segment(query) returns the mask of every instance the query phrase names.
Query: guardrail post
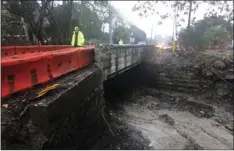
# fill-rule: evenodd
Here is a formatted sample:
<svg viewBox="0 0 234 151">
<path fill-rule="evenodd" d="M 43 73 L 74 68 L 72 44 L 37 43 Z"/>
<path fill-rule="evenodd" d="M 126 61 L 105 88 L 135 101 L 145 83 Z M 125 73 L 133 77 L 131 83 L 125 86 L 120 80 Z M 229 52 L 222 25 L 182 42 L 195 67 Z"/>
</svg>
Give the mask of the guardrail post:
<svg viewBox="0 0 234 151">
<path fill-rule="evenodd" d="M 115 54 L 116 54 L 115 59 L 115 63 L 116 69 L 115 71 L 117 74 L 118 70 L 118 58 L 119 58 L 118 54 L 118 50 L 116 48 L 115 50 Z"/>
</svg>

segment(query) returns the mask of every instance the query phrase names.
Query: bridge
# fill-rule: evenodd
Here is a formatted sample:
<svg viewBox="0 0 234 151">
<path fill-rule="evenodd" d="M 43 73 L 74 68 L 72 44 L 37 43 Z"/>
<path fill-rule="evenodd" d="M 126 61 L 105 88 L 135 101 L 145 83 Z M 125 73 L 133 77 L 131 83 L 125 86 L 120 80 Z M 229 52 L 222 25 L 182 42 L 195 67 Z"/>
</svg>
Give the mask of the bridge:
<svg viewBox="0 0 234 151">
<path fill-rule="evenodd" d="M 27 131 L 29 138 L 29 148 L 59 148 L 55 141 L 59 142 L 62 140 L 55 140 L 55 134 L 60 139 L 61 137 L 57 129 L 64 128 L 61 124 L 67 121 L 67 125 L 75 125 L 70 122 L 81 122 L 80 117 L 87 117 L 99 121 L 105 107 L 105 102 L 103 96 L 103 82 L 107 81 L 139 65 L 143 60 L 145 54 L 154 47 L 147 45 L 113 45 L 91 46 L 87 46 L 80 48 L 73 48 L 69 46 L 55 46 L 50 45 L 46 46 L 11 46 L 2 48 L 2 104 L 6 104 L 9 106 L 2 108 L 2 113 L 11 112 L 12 114 L 3 117 L 2 132 L 3 140 L 9 143 L 11 139 L 18 139 L 21 137 L 22 127 L 26 129 L 35 129 L 33 134 Z M 44 92 L 49 86 L 57 85 L 49 91 Z M 65 133 L 71 132 L 73 128 L 67 128 Z M 70 119 L 71 115 L 75 115 L 75 119 Z M 17 110 L 11 109 L 18 105 Z M 53 141 L 48 144 L 49 139 Z M 16 105 L 11 105 L 17 102 Z"/>
<path fill-rule="evenodd" d="M 59 77 L 72 71 L 78 70 L 86 67 L 96 62 L 98 66 L 102 69 L 103 73 L 103 80 L 106 80 L 127 70 L 137 65 L 141 62 L 144 49 L 148 48 L 148 46 L 140 45 L 127 45 L 121 46 L 117 45 L 103 46 L 98 47 L 94 50 L 95 46 L 88 46 L 81 48 L 72 48 L 69 46 L 55 46 L 17 46 L 3 47 L 2 50 L 2 62 L 1 62 L 3 74 L 2 79 L 2 97 L 6 97 L 16 92 L 24 90 L 31 88 L 36 85 L 45 83 L 51 80 Z"/>
</svg>

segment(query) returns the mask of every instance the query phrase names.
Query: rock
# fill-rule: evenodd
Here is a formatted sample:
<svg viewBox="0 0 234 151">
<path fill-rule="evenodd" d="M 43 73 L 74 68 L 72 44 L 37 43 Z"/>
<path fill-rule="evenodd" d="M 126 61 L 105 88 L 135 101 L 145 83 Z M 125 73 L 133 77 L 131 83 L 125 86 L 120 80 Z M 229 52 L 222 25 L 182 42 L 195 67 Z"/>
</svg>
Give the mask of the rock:
<svg viewBox="0 0 234 151">
<path fill-rule="evenodd" d="M 207 70 L 205 72 L 205 76 L 207 76 L 208 77 L 213 75 L 213 73 L 211 71 Z"/>
<path fill-rule="evenodd" d="M 189 143 L 185 145 L 184 150 L 202 150 L 205 149 L 196 143 L 191 141 L 190 141 Z"/>
<path fill-rule="evenodd" d="M 222 82 L 218 82 L 215 84 L 216 90 L 217 88 L 217 92 L 220 96 L 224 96 L 227 95 L 230 91 L 229 87 L 226 83 Z"/>
<path fill-rule="evenodd" d="M 166 103 L 167 102 L 164 102 L 160 103 L 159 107 L 162 109 L 170 108 L 170 104 Z"/>
<path fill-rule="evenodd" d="M 218 60 L 214 62 L 213 67 L 217 69 L 223 69 L 227 66 L 226 65 L 223 61 Z"/>
<path fill-rule="evenodd" d="M 146 107 L 150 110 L 158 110 L 159 108 L 159 104 L 150 104 L 150 105 Z"/>
<path fill-rule="evenodd" d="M 163 121 L 172 126 L 174 126 L 175 122 L 173 118 L 171 118 L 168 114 L 164 114 L 159 116 L 159 120 Z"/>
<path fill-rule="evenodd" d="M 228 65 L 232 64 L 234 62 L 230 59 L 226 58 L 224 58 L 224 62 Z"/>
<path fill-rule="evenodd" d="M 233 131 L 233 125 L 229 124 L 230 125 L 225 125 L 225 128 L 231 131 Z"/>
<path fill-rule="evenodd" d="M 188 75 L 190 76 L 194 76 L 195 74 L 191 72 L 189 72 Z"/>
<path fill-rule="evenodd" d="M 205 113 L 204 112 L 204 111 L 200 111 L 200 113 L 203 117 Z"/>
<path fill-rule="evenodd" d="M 233 74 L 229 74 L 225 76 L 225 79 L 232 80 L 234 79 L 234 75 Z"/>
</svg>

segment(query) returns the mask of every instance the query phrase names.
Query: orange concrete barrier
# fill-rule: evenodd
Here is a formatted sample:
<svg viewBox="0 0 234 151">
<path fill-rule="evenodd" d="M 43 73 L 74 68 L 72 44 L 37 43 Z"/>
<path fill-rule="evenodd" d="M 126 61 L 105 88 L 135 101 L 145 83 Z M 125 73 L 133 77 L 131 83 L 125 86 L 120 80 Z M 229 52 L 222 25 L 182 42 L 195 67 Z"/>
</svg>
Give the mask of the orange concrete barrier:
<svg viewBox="0 0 234 151">
<path fill-rule="evenodd" d="M 54 79 L 62 75 L 66 74 L 70 72 L 87 66 L 88 65 L 93 63 L 94 57 L 94 50 L 93 52 L 94 47 L 90 46 L 89 47 L 79 48 L 71 48 L 61 49 L 54 51 L 46 51 L 42 53 L 36 52 L 38 53 L 30 53 L 18 55 L 2 57 L 1 67 L 2 75 L 1 83 L 2 91 L 1 96 L 4 97 L 8 96 L 16 92 L 30 88 L 35 85 L 47 82 L 52 79 Z"/>
<path fill-rule="evenodd" d="M 3 57 L 11 56 L 16 55 L 26 54 L 31 53 L 39 53 L 49 51 L 53 51 L 66 48 L 73 48 L 69 45 L 37 45 L 35 46 L 6 46 L 1 48 L 2 56 Z"/>
<path fill-rule="evenodd" d="M 15 56 L 10 59 L 11 58 L 2 58 L 2 68 L 1 66 L 2 75 L 1 84 L 2 92 L 1 94 L 3 97 L 11 94 L 15 92 L 29 88 L 39 83 L 41 83 L 45 82 L 49 80 L 49 78 L 46 66 L 48 64 L 52 57 L 50 54 L 35 54 L 33 55 L 21 55 Z"/>
<path fill-rule="evenodd" d="M 53 78 L 55 78 L 67 73 L 73 71 L 80 68 L 78 67 L 77 58 L 78 52 L 77 48 L 72 49 L 74 50 L 59 52 L 52 52 L 52 56 L 53 58 L 49 64 L 49 65 L 51 69 L 51 74 Z"/>
</svg>

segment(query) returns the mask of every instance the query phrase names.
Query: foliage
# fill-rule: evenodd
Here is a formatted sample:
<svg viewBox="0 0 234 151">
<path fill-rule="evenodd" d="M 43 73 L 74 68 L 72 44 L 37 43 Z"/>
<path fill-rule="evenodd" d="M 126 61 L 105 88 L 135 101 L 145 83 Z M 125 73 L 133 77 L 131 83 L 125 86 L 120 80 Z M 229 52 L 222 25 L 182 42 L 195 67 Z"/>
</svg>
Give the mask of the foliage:
<svg viewBox="0 0 234 151">
<path fill-rule="evenodd" d="M 189 14 L 189 11 L 195 12 L 198 8 L 198 7 L 201 2 L 199 1 L 192 1 L 193 8 L 190 9 L 190 1 L 141 1 L 134 5 L 133 10 L 133 11 L 137 11 L 139 14 L 139 16 L 143 16 L 146 17 L 150 15 L 154 15 L 156 12 L 156 15 L 159 15 L 161 19 L 158 23 L 160 26 L 162 24 L 162 20 L 163 20 L 167 18 L 172 18 L 172 19 L 176 17 L 178 21 L 183 22 L 185 22 L 185 18 L 184 17 Z M 159 4 L 162 4 L 166 6 L 171 8 L 171 11 L 169 12 L 160 12 L 154 8 Z M 196 18 L 193 18 L 193 22 L 195 19 Z M 180 26 L 180 24 L 177 25 Z M 182 14 L 184 15 L 179 15 Z"/>
<path fill-rule="evenodd" d="M 29 1 L 17 0 L 13 1 L 9 0 L 7 0 L 3 2 L 5 5 L 5 9 L 10 13 L 16 16 L 21 17 L 24 19 L 24 24 L 28 26 L 27 30 L 29 30 L 28 34 L 32 33 L 37 39 L 39 41 L 43 44 L 44 43 L 43 38 L 43 34 L 42 28 L 44 24 L 45 19 L 48 13 L 47 9 L 50 7 L 51 0 L 42 0 L 40 4 L 35 0 Z M 32 41 L 32 35 L 30 35 L 30 41 Z"/>
<path fill-rule="evenodd" d="M 128 43 L 129 41 L 130 36 L 130 32 L 129 29 L 121 26 L 119 26 L 115 28 L 113 32 L 113 42 L 116 44 L 118 44 L 119 40 L 122 39 L 124 43 Z"/>
<path fill-rule="evenodd" d="M 118 12 L 117 10 L 106 1 L 80 1 L 66 0 L 61 3 L 63 4 L 57 4 L 57 2 L 53 0 L 35 0 L 29 1 L 17 0 L 13 1 L 9 0 L 6 0 L 2 2 L 2 21 L 4 27 L 2 31 L 3 35 L 24 35 L 24 34 L 28 37 L 31 44 L 38 43 L 39 40 L 42 44 L 46 41 L 52 44 L 70 44 L 71 37 L 74 26 L 79 26 L 84 35 L 86 40 L 97 39 L 103 42 L 107 42 L 108 40 L 109 34 L 104 32 L 103 25 L 112 21 L 113 25 L 113 30 L 117 36 L 122 34 L 122 29 L 124 29 L 124 33 L 130 33 L 129 25 Z M 112 18 L 109 17 L 111 11 Z M 122 35 L 126 38 L 126 34 Z M 36 36 L 36 40 L 32 38 Z M 25 27 L 26 31 L 25 30 L 21 27 Z M 17 31 L 17 34 L 13 33 Z M 118 29 L 121 27 L 121 30 Z"/>
<path fill-rule="evenodd" d="M 199 7 L 200 4 L 205 4 L 205 3 L 209 5 L 209 9 L 207 11 L 205 16 L 207 17 L 212 16 L 218 16 L 222 17 L 229 22 L 233 20 L 233 7 L 231 3 L 230 2 L 232 1 L 192 1 L 192 6 L 191 11 L 189 6 L 191 1 L 138 1 L 134 6 L 132 10 L 138 12 L 139 16 L 143 16 L 145 17 L 156 14 L 160 16 L 162 20 L 163 20 L 169 17 L 173 18 L 174 13 L 180 22 L 185 22 L 184 17 L 189 14 L 189 11 L 194 12 L 196 12 Z M 170 8 L 171 8 L 171 12 L 158 12 L 155 8 L 158 4 L 162 4 Z M 218 7 L 218 11 L 215 11 L 214 7 Z M 194 22 L 196 18 L 192 17 L 192 22 Z M 158 23 L 160 24 L 163 22 L 161 21 Z"/>
<path fill-rule="evenodd" d="M 20 35 L 25 35 L 29 37 L 30 44 L 37 43 L 33 37 L 36 37 L 42 44 L 46 41 L 52 44 L 70 44 L 70 40 L 74 26 L 78 25 L 80 29 L 83 33 L 87 42 L 90 40 L 94 41 L 105 42 L 104 43 L 108 41 L 109 34 L 104 32 L 103 27 L 104 24 L 112 22 L 112 30 L 114 33 L 114 38 L 115 42 L 120 37 L 124 39 L 124 41 L 128 42 L 130 32 L 132 28 L 130 29 L 130 24 L 124 20 L 122 16 L 107 1 L 77 1 L 69 0 L 63 1 L 62 6 L 61 4 L 57 4 L 52 0 L 42 0 L 38 1 L 34 0 L 26 2 L 26 1 L 19 0 L 13 1 L 7 0 L 2 3 L 4 7 L 2 9 L 4 30 L 3 31 L 3 35 Z M 140 30 L 136 26 L 135 31 L 141 32 L 137 35 L 138 39 L 143 39 L 145 33 Z M 12 22 L 13 20 L 14 24 L 7 25 Z M 27 33 L 23 27 L 27 28 Z M 112 16 L 110 17 L 110 12 Z"/>
<path fill-rule="evenodd" d="M 220 44 L 224 41 L 226 41 L 227 43 L 228 39 L 228 32 L 226 28 L 224 26 L 220 25 L 215 25 L 217 26 L 214 26 L 210 28 L 209 29 L 206 33 L 205 31 L 204 38 L 208 41 L 210 42 L 216 40 L 216 37 L 218 37 L 218 44 Z"/>
<path fill-rule="evenodd" d="M 146 33 L 137 27 L 133 25 L 132 25 L 128 28 L 129 27 L 119 26 L 114 29 L 113 35 L 113 39 L 114 43 L 118 43 L 120 39 L 122 39 L 124 43 L 129 43 L 130 39 L 130 36 L 132 32 L 133 34 L 133 38 L 134 36 L 135 42 L 136 44 L 141 41 L 145 41 L 146 39 Z"/>
<path fill-rule="evenodd" d="M 225 43 L 227 43 L 230 39 L 230 33 L 233 33 L 232 24 L 228 23 L 227 21 L 220 17 L 206 17 L 202 20 L 200 20 L 193 24 L 189 30 L 183 29 L 180 31 L 178 39 L 180 43 L 181 44 L 185 46 L 186 45 L 188 45 L 194 48 L 195 49 L 200 50 L 207 49 L 208 46 L 214 41 L 217 36 L 219 37 L 219 42 L 218 40 L 219 45 L 222 41 Z"/>
</svg>

